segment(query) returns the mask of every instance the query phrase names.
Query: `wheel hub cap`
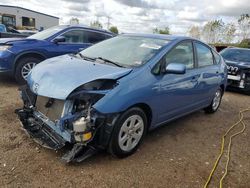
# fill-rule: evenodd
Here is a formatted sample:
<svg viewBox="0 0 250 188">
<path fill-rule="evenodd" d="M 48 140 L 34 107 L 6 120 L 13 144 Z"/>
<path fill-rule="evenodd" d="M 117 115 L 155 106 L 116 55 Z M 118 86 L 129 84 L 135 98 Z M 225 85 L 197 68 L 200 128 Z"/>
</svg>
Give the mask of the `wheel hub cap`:
<svg viewBox="0 0 250 188">
<path fill-rule="evenodd" d="M 118 143 L 121 149 L 125 151 L 130 151 L 135 148 L 138 144 L 143 134 L 144 128 L 144 123 L 142 118 L 138 115 L 134 115 L 132 116 L 131 116 L 125 121 L 121 127 L 119 134 L 118 141 Z"/>
<path fill-rule="evenodd" d="M 28 75 L 31 70 L 36 66 L 36 63 L 32 62 L 26 64 L 22 67 L 21 72 L 21 74 L 24 79 L 27 80 Z"/>
<path fill-rule="evenodd" d="M 215 111 L 219 106 L 221 98 L 221 91 L 219 90 L 217 90 L 215 94 L 215 96 L 213 100 L 213 105 L 212 106 Z"/>
</svg>

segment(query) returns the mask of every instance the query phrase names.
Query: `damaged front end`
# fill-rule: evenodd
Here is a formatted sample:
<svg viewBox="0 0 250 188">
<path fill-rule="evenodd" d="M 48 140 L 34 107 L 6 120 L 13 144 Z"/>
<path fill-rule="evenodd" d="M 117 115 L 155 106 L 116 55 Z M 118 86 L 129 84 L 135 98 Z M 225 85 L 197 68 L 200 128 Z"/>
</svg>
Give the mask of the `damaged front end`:
<svg viewBox="0 0 250 188">
<path fill-rule="evenodd" d="M 104 149 L 107 147 L 112 131 L 113 125 L 119 114 L 102 114 L 92 107 L 99 100 L 104 97 L 107 92 L 117 86 L 117 80 L 107 79 L 100 79 L 84 84 L 73 91 L 65 100 L 52 98 L 33 93 L 27 85 L 20 88 L 21 92 L 21 96 L 24 104 L 23 108 L 15 110 L 22 123 L 23 127 L 32 138 L 41 145 L 48 148 L 56 150 L 60 149 L 68 143 L 74 146 L 71 150 L 62 157 L 66 162 L 75 161 L 79 162 L 94 154 L 99 149 Z"/>
</svg>

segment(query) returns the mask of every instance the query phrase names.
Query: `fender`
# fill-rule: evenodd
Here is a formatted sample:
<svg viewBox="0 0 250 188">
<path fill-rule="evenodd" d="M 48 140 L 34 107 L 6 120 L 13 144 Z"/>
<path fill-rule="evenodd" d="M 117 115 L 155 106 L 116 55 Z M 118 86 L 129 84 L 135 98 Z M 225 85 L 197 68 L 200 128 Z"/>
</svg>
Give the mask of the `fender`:
<svg viewBox="0 0 250 188">
<path fill-rule="evenodd" d="M 16 67 L 16 65 L 20 57 L 28 54 L 35 54 L 39 55 L 45 59 L 49 58 L 43 53 L 38 51 L 32 50 L 28 50 L 20 53 L 15 57 L 13 66 Z M 13 69 L 13 72 L 15 72 L 15 69 Z"/>
</svg>

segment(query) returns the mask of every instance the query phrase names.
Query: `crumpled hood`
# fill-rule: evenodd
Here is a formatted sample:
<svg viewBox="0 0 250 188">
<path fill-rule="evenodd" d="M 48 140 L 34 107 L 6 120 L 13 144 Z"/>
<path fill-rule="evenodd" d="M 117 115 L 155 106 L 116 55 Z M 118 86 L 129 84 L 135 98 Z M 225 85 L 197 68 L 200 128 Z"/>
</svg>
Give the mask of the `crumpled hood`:
<svg viewBox="0 0 250 188">
<path fill-rule="evenodd" d="M 52 98 L 61 99 L 66 99 L 69 94 L 74 90 L 80 86 L 86 83 L 99 79 L 117 79 L 131 72 L 131 69 L 117 67 L 105 64 L 96 63 L 87 61 L 68 55 L 61 56 L 45 60 L 45 61 L 37 65 L 31 72 L 28 77 L 28 83 L 32 91 L 40 96 L 44 96 Z"/>
<path fill-rule="evenodd" d="M 227 65 L 231 65 L 236 66 L 240 68 L 250 68 L 250 62 L 243 62 L 233 61 L 225 60 L 225 62 Z"/>
</svg>

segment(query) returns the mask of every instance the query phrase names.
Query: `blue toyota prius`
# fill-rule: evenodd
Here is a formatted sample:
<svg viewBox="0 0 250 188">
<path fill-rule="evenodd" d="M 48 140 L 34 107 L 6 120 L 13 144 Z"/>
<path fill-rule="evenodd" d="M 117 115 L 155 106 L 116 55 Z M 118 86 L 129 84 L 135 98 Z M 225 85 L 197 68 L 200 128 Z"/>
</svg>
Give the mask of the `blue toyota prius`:
<svg viewBox="0 0 250 188">
<path fill-rule="evenodd" d="M 198 40 L 186 37 L 144 34 L 124 34 L 99 43 L 84 50 L 77 54 L 70 54 L 48 59 L 36 66 L 28 76 L 28 85 L 20 87 L 24 106 L 16 111 L 26 131 L 43 146 L 57 150 L 68 144 L 72 146 L 71 150 L 62 157 L 67 161 L 82 161 L 100 149 L 106 149 L 112 154 L 119 157 L 125 157 L 135 152 L 142 141 L 147 131 L 192 112 L 203 109 L 208 113 L 213 113 L 219 108 L 224 91 L 227 84 L 227 68 L 222 58 L 214 49 Z"/>
</svg>

